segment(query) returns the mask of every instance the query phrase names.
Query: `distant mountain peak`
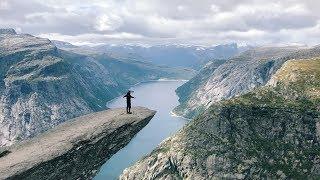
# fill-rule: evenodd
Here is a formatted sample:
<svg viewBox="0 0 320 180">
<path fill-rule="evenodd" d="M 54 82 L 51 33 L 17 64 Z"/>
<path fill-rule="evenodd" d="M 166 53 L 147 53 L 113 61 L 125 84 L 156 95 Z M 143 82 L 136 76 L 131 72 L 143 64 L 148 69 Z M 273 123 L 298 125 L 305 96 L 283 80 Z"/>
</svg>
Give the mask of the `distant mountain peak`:
<svg viewBox="0 0 320 180">
<path fill-rule="evenodd" d="M 59 48 L 63 48 L 61 49 L 66 48 L 74 48 L 78 46 L 72 44 L 68 42 L 56 40 L 51 40 L 52 43 Z"/>
<path fill-rule="evenodd" d="M 17 34 L 15 30 L 12 28 L 0 28 L 0 34 L 9 34 L 13 35 Z"/>
</svg>

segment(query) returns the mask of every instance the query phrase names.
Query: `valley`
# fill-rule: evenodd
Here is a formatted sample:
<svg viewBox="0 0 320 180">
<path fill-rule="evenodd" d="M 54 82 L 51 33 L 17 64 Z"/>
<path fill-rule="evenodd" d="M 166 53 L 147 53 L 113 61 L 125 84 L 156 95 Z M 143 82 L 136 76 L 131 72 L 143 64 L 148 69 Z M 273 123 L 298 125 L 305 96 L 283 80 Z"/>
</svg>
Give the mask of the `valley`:
<svg viewBox="0 0 320 180">
<path fill-rule="evenodd" d="M 179 117 L 172 116 L 170 112 L 178 103 L 177 97 L 174 90 L 185 82 L 183 81 L 154 81 L 140 84 L 131 88 L 133 89 L 135 98 L 132 102 L 137 106 L 141 106 L 148 107 L 157 111 L 157 112 L 150 122 L 131 140 L 129 144 L 114 155 L 100 168 L 99 172 L 94 179 L 98 180 L 111 179 L 109 180 L 117 179 L 124 169 L 132 165 L 137 161 L 151 152 L 160 143 L 169 136 L 173 135 L 186 124 L 190 120 Z M 108 108 L 118 108 L 123 106 L 124 101 L 122 97 L 118 97 L 107 104 Z"/>
<path fill-rule="evenodd" d="M 212 180 L 220 179 L 251 180 L 316 180 L 320 178 L 320 1 L 278 0 L 204 0 L 200 1 L 162 0 L 96 0 L 92 1 L 76 0 L 0 0 L 0 179 L 63 180 Z"/>
<path fill-rule="evenodd" d="M 73 163 L 86 162 L 87 167 L 66 167 L 48 176 L 59 177 L 59 173 L 70 175 L 71 180 L 80 177 L 99 179 L 211 179 L 218 178 L 245 179 L 249 177 L 254 179 L 267 178 L 285 179 L 309 177 L 307 178 L 319 178 L 319 123 L 320 102 L 319 77 L 320 46 L 239 47 L 235 44 L 206 47 L 181 45 L 157 45 L 148 47 L 135 45 L 119 45 L 77 46 L 63 41 L 54 41 L 25 34 L 18 34 L 12 29 L 0 29 L 0 129 L 1 161 L 17 150 L 23 151 L 24 146 L 55 131 L 65 124 L 74 123 L 72 119 L 85 115 L 90 116 L 108 109 L 114 111 L 124 106 L 123 94 L 128 90 L 134 90 L 134 106 L 145 106 L 158 112 L 151 121 L 151 117 L 141 126 L 129 133 L 121 130 L 113 137 L 121 137 L 119 141 L 107 140 L 106 147 L 117 147 L 111 151 L 100 155 L 89 162 L 87 157 L 79 158 Z M 41 170 L 63 161 L 47 160 L 34 165 L 7 176 L 36 177 L 41 179 L 46 176 Z M 88 150 L 73 151 L 65 156 L 76 157 L 83 153 L 88 152 L 85 156 L 91 157 L 94 150 L 100 151 L 102 146 L 98 145 Z M 4 167 L 2 171 L 5 175 L 8 168 Z M 80 173 L 71 174 L 77 168 Z M 76 143 L 73 149 L 82 146 Z M 102 129 L 109 129 L 110 124 Z"/>
<path fill-rule="evenodd" d="M 79 54 L 59 49 L 49 40 L 26 34 L 18 34 L 12 29 L 0 30 L 0 131 L 0 145 L 3 146 L 11 145 L 18 141 L 29 138 L 54 127 L 63 122 L 69 119 L 82 115 L 106 109 L 106 102 L 118 96 L 126 91 L 133 85 L 142 82 L 164 78 L 182 79 L 191 77 L 195 73 L 191 70 L 173 68 L 154 65 L 150 63 L 145 63 L 137 60 L 121 59 L 117 59 L 101 54 L 90 54 L 92 55 Z"/>
</svg>

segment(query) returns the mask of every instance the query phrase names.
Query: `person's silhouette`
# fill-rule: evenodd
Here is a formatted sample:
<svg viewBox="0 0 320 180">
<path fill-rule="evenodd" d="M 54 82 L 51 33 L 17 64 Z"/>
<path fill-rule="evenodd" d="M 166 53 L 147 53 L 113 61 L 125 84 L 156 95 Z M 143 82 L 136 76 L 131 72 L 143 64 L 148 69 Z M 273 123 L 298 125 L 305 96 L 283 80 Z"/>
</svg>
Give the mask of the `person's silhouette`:
<svg viewBox="0 0 320 180">
<path fill-rule="evenodd" d="M 131 95 L 131 91 L 126 92 L 128 93 L 122 98 L 126 98 L 127 105 L 126 110 L 128 114 L 131 114 L 131 110 L 130 112 L 131 108 L 131 98 L 135 98 L 132 96 Z"/>
</svg>

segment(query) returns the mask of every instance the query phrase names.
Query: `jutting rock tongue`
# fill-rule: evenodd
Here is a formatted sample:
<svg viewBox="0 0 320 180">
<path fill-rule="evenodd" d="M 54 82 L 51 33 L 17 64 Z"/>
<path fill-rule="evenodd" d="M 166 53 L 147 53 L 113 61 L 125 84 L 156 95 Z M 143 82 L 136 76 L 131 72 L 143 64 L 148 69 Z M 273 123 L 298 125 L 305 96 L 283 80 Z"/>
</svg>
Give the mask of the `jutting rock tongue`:
<svg viewBox="0 0 320 180">
<path fill-rule="evenodd" d="M 94 113 L 79 117 L 64 123 L 36 137 L 24 142 L 16 144 L 4 150 L 0 151 L 0 179 L 84 179 L 92 179 L 102 165 L 114 154 L 119 150 L 128 144 L 131 139 L 152 119 L 156 112 L 142 107 L 136 107 L 132 109 L 133 114 L 127 114 L 123 108 L 119 109 L 112 109 Z"/>
</svg>

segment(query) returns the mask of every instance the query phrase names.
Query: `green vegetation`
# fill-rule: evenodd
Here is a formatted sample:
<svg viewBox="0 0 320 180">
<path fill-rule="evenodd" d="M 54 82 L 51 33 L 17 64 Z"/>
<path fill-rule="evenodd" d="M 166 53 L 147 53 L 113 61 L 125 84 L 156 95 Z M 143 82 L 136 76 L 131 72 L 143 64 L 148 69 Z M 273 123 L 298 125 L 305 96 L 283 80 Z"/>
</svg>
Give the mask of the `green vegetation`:
<svg viewBox="0 0 320 180">
<path fill-rule="evenodd" d="M 167 153 L 170 146 L 172 151 L 179 151 L 194 160 L 195 164 L 190 165 L 183 163 L 184 169 L 195 169 L 196 172 L 202 172 L 201 176 L 207 177 L 210 172 L 216 172 L 216 174 L 223 174 L 230 177 L 234 177 L 271 178 L 290 178 L 299 179 L 307 177 L 312 178 L 319 178 L 315 166 L 316 159 L 320 157 L 320 146 L 318 142 L 317 131 L 317 124 L 319 120 L 320 98 L 319 94 L 320 90 L 320 58 L 315 59 L 303 60 L 292 60 L 288 61 L 279 69 L 266 86 L 256 89 L 250 93 L 214 104 L 205 112 L 199 116 L 173 138 L 171 139 L 170 144 L 166 143 L 161 146 L 161 152 Z M 209 157 L 213 157 L 215 165 L 205 165 L 201 162 L 207 162 Z"/>
</svg>

